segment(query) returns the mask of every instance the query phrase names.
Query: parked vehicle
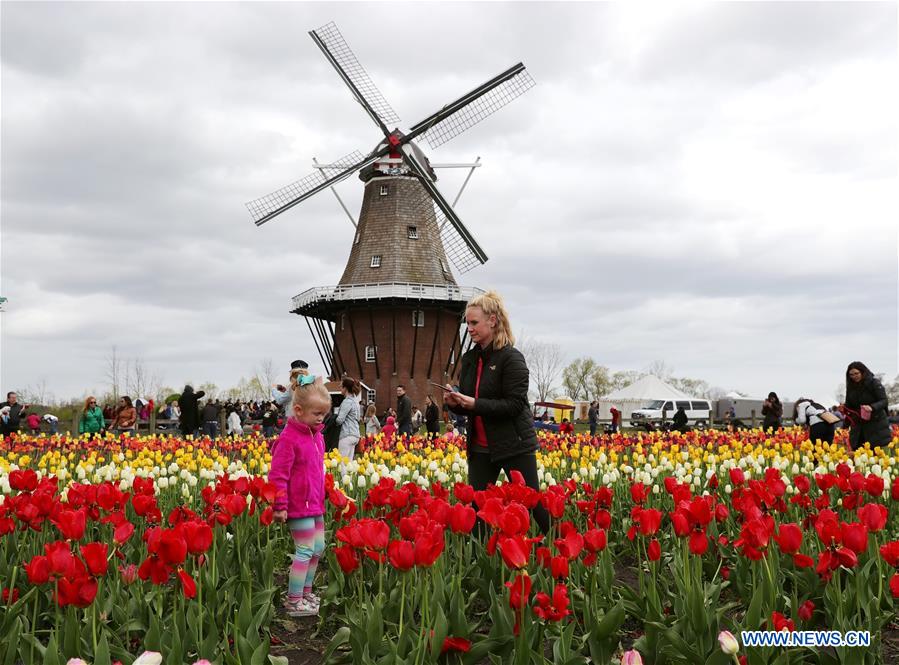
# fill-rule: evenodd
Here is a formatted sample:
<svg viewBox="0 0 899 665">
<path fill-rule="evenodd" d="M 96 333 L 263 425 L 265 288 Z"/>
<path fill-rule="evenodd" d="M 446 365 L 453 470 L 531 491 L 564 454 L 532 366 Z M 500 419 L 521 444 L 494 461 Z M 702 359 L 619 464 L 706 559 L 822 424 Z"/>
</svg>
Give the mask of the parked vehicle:
<svg viewBox="0 0 899 665">
<path fill-rule="evenodd" d="M 670 420 L 680 407 L 684 408 L 688 418 L 688 423 L 693 426 L 699 428 L 708 426 L 711 413 L 711 403 L 707 400 L 701 399 L 697 400 L 655 400 L 645 407 L 631 412 L 630 421 L 632 427 L 644 427 L 648 424 L 653 424 Z"/>
</svg>

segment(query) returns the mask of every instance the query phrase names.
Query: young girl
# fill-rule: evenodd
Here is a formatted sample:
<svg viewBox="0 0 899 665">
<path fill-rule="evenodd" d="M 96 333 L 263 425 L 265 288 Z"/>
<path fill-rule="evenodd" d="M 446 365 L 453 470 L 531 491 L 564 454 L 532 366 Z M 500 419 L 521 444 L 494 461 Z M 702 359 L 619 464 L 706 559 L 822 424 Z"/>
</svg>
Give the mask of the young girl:
<svg viewBox="0 0 899 665">
<path fill-rule="evenodd" d="M 289 576 L 288 596 L 285 605 L 288 614 L 295 617 L 316 616 L 319 610 L 319 599 L 313 592 L 313 582 L 318 563 L 324 549 L 324 519 L 325 507 L 323 422 L 331 407 L 330 396 L 321 378 L 308 375 L 308 371 L 304 369 L 291 376 L 290 387 L 292 397 L 287 424 L 274 444 L 269 479 L 279 490 L 274 505 L 274 520 L 288 523 L 295 545 L 295 553 Z"/>
</svg>

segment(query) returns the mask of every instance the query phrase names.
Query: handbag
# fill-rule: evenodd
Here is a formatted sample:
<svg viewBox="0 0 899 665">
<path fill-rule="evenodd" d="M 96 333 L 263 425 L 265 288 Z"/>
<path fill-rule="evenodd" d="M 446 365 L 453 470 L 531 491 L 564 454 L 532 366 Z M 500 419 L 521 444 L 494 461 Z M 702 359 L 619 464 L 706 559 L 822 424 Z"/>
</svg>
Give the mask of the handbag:
<svg viewBox="0 0 899 665">
<path fill-rule="evenodd" d="M 841 419 L 837 416 L 829 411 L 823 411 L 822 413 L 816 414 L 818 418 L 825 422 L 832 425 L 838 423 Z"/>
<path fill-rule="evenodd" d="M 872 413 L 872 409 L 869 407 L 866 408 L 865 405 L 862 405 L 859 410 L 860 416 L 863 421 L 870 421 Z"/>
</svg>

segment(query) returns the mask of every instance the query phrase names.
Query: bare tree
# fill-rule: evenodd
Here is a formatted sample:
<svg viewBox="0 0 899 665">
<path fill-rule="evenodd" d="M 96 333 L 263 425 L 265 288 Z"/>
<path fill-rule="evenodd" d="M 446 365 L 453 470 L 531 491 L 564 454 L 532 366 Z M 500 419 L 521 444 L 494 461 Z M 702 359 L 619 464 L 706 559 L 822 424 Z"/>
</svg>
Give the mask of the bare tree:
<svg viewBox="0 0 899 665">
<path fill-rule="evenodd" d="M 54 396 L 49 390 L 46 377 L 41 377 L 38 383 L 32 385 L 30 384 L 19 390 L 18 393 L 21 403 L 36 406 L 50 406 L 54 401 Z"/>
<path fill-rule="evenodd" d="M 219 389 L 217 385 L 211 382 L 208 382 L 201 384 L 197 390 L 205 392 L 205 400 L 212 400 L 216 399 L 218 395 Z"/>
<path fill-rule="evenodd" d="M 667 381 L 673 375 L 673 368 L 664 361 L 658 359 L 652 361 L 647 367 L 645 371 L 646 374 L 650 374 Z"/>
<path fill-rule="evenodd" d="M 596 363 L 592 358 L 582 357 L 576 359 L 563 369 L 562 374 L 562 384 L 568 396 L 575 400 L 589 399 L 590 393 L 590 388 L 589 381 L 596 367 Z"/>
<path fill-rule="evenodd" d="M 107 357 L 106 364 L 105 377 L 109 382 L 113 403 L 117 403 L 120 395 L 120 389 L 124 379 L 125 370 L 122 359 L 117 355 L 117 346 L 113 345 L 111 349 L 111 354 Z"/>
<path fill-rule="evenodd" d="M 530 371 L 530 377 L 535 389 L 538 401 L 544 401 L 551 396 L 562 369 L 562 353 L 559 345 L 540 341 L 533 341 L 529 339 L 520 343 L 518 347 L 525 357 Z"/>
<path fill-rule="evenodd" d="M 260 388 L 265 387 L 264 392 L 269 391 L 278 381 L 278 373 L 271 358 L 264 358 L 255 369 L 253 377 Z"/>
</svg>

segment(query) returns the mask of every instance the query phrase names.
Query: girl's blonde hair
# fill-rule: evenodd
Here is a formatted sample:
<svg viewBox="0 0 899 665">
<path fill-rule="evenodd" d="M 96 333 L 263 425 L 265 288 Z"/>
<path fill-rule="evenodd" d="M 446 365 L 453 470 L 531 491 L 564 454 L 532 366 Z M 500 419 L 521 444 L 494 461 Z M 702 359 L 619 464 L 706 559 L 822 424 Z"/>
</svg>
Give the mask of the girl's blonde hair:
<svg viewBox="0 0 899 665">
<path fill-rule="evenodd" d="M 466 311 L 471 308 L 476 307 L 481 309 L 486 317 L 496 315 L 496 325 L 493 338 L 493 348 L 498 349 L 508 346 L 514 346 L 515 339 L 512 333 L 508 314 L 501 296 L 496 292 L 492 290 L 472 298 L 466 305 Z"/>
<path fill-rule="evenodd" d="M 309 376 L 309 369 L 301 368 L 294 368 L 290 374 L 290 386 L 292 397 L 292 402 L 290 406 L 299 405 L 305 409 L 312 400 L 317 399 L 330 405 L 331 401 L 330 394 L 325 386 L 321 376 L 314 377 L 314 382 L 301 385 L 299 381 L 301 376 Z"/>
<path fill-rule="evenodd" d="M 374 403 L 370 403 L 367 408 L 365 413 L 364 416 L 366 419 L 371 417 L 372 416 L 376 415 L 376 406 Z"/>
</svg>

